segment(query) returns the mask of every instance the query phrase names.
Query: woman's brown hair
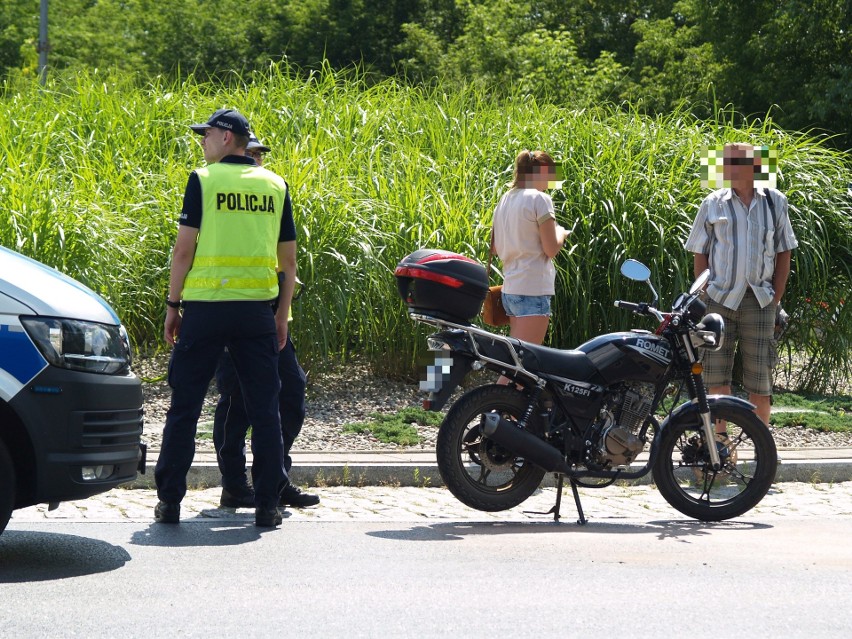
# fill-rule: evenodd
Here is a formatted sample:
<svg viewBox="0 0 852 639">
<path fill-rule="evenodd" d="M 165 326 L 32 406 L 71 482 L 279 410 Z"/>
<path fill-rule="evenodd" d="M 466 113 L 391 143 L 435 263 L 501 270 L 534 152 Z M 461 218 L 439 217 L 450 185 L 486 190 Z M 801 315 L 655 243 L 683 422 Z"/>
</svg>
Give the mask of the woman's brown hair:
<svg viewBox="0 0 852 639">
<path fill-rule="evenodd" d="M 555 166 L 555 162 L 549 154 L 540 150 L 532 151 L 528 150 L 524 150 L 517 155 L 515 162 L 513 188 L 523 187 L 527 177 L 533 173 L 534 167 L 539 166 Z"/>
</svg>

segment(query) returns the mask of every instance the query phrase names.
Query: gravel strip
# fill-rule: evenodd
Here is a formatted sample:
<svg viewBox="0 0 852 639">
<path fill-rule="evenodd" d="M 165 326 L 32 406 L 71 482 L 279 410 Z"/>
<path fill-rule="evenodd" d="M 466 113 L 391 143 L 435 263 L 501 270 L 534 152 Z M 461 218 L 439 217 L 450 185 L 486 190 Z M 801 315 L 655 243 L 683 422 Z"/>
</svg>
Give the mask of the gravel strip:
<svg viewBox="0 0 852 639">
<path fill-rule="evenodd" d="M 344 424 L 368 421 L 372 413 L 393 413 L 407 407 L 420 406 L 425 396 L 419 392 L 418 385 L 376 377 L 365 365 L 350 364 L 331 372 L 310 376 L 306 403 L 307 415 L 302 431 L 294 446 L 295 451 L 402 451 L 435 450 L 437 427 L 415 425 L 422 441 L 419 445 L 406 447 L 384 443 L 366 433 L 347 433 L 343 431 Z M 151 449 L 160 449 L 163 426 L 170 399 L 170 389 L 164 379 L 143 383 L 145 430 L 143 437 Z M 852 433 L 825 433 L 802 427 L 785 427 L 772 430 L 779 448 L 852 448 Z M 199 425 L 198 450 L 212 450 L 212 421 L 217 397 L 214 384 L 206 397 Z M 145 380 L 163 376 L 167 365 L 167 355 L 137 361 L 134 367 L 137 374 Z"/>
<path fill-rule="evenodd" d="M 416 385 L 379 378 L 371 374 L 366 366 L 348 365 L 338 370 L 309 378 L 306 406 L 306 418 L 301 432 L 294 446 L 295 451 L 319 451 L 434 450 L 437 433 L 437 427 L 416 426 L 423 443 L 416 446 L 406 447 L 385 443 L 366 433 L 347 433 L 342 430 L 345 424 L 368 421 L 372 413 L 394 413 L 404 408 L 421 405 L 424 398 Z M 171 392 L 165 380 L 143 383 L 143 396 L 145 415 L 145 432 L 143 437 L 151 449 L 159 449 Z M 215 383 L 211 387 L 206 397 L 199 422 L 198 450 L 213 450 L 213 443 L 208 434 L 212 432 L 212 420 L 218 396 L 215 391 Z M 137 374 L 146 379 L 163 376 L 167 363 L 167 356 L 139 361 L 135 366 Z"/>
</svg>

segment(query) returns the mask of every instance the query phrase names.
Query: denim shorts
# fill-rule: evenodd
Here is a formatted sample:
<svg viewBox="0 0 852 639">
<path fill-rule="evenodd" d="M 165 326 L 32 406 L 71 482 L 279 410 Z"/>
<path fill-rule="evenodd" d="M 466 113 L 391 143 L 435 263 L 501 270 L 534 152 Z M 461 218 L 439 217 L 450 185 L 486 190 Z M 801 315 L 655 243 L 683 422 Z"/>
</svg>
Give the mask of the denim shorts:
<svg viewBox="0 0 852 639">
<path fill-rule="evenodd" d="M 508 316 L 513 317 L 540 316 L 551 316 L 551 296 L 547 295 L 541 295 L 535 296 L 508 294 L 504 292 L 501 296 L 503 305 Z"/>
</svg>

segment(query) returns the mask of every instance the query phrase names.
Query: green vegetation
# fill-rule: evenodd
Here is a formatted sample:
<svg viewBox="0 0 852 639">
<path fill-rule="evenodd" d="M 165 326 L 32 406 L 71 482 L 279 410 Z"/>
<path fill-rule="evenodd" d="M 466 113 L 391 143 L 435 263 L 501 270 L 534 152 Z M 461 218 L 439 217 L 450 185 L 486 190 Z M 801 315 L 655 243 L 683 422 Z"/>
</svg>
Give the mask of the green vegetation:
<svg viewBox="0 0 852 639">
<path fill-rule="evenodd" d="M 209 422 L 199 423 L 196 433 L 196 439 L 203 440 L 213 440 L 213 422 L 211 421 Z M 250 435 L 250 429 L 249 431 L 249 437 Z"/>
<path fill-rule="evenodd" d="M 295 310 L 301 358 L 310 369 L 362 355 L 381 374 L 411 376 L 423 354 L 425 331 L 411 324 L 395 294 L 392 273 L 398 259 L 420 247 L 446 248 L 484 259 L 491 210 L 510 176 L 512 157 L 522 148 L 544 148 L 564 162 L 566 182 L 554 195 L 561 223 L 574 228 L 570 249 L 558 256 L 559 283 L 551 345 L 570 347 L 601 331 L 629 327 L 631 318 L 611 307 L 612 298 L 645 294 L 616 273 L 620 260 L 631 256 L 651 264 L 663 301 L 680 291 L 691 278 L 691 264 L 681 245 L 700 199 L 697 156 L 702 147 L 741 139 L 779 148 L 780 188 L 789 196 L 793 222 L 800 244 L 784 306 L 793 318 L 781 350 L 792 388 L 811 392 L 836 390 L 852 373 L 852 317 L 845 302 L 852 278 L 852 203 L 845 189 L 850 181 L 852 133 L 852 18 L 848 0 L 355 0 L 194 0 L 167 4 L 150 0 L 50 1 L 48 74 L 43 90 L 37 86 L 39 13 L 36 0 L 5 0 L 0 7 L 0 167 L 0 242 L 67 272 L 102 294 L 119 312 L 140 352 L 159 349 L 168 262 L 187 173 L 202 159 L 187 125 L 226 105 L 240 108 L 274 150 L 269 165 L 290 180 L 300 234 L 300 277 L 308 285 Z"/>
<path fill-rule="evenodd" d="M 775 427 L 791 427 L 800 426 L 824 432 L 852 432 L 852 415 L 845 413 L 797 412 L 795 413 L 777 413 L 772 415 L 771 423 Z"/>
<path fill-rule="evenodd" d="M 774 428 L 801 427 L 824 432 L 852 432 L 852 396 L 826 396 L 810 394 L 780 393 L 773 396 L 773 405 L 778 412 L 773 412 L 771 423 Z M 343 425 L 343 432 L 370 433 L 380 441 L 405 446 L 414 446 L 420 444 L 421 440 L 414 425 L 438 427 L 444 417 L 444 413 L 435 413 L 414 407 L 388 414 L 372 413 L 369 421 Z M 783 408 L 792 408 L 797 410 L 787 412 Z"/>
<path fill-rule="evenodd" d="M 49 4 L 49 65 L 51 69 L 113 69 L 144 76 L 194 77 L 238 84 L 240 75 L 284 60 L 303 69 L 362 67 L 375 78 L 391 77 L 429 87 L 438 82 L 451 92 L 475 84 L 499 97 L 516 89 L 547 102 L 580 108 L 606 103 L 639 105 L 650 115 L 685 108 L 698 117 L 712 118 L 717 106 L 731 104 L 738 113 L 763 115 L 772 109 L 777 125 L 801 131 L 817 127 L 840 134 L 839 147 L 852 145 L 852 19 L 848 0 L 535 0 L 185 0 L 179 3 L 150 0 L 52 0 Z M 39 3 L 35 0 L 5 0 L 0 7 L 0 74 L 32 79 L 38 71 Z"/>
<path fill-rule="evenodd" d="M 54 76 L 42 90 L 36 83 L 4 85 L 0 102 L 0 118 L 8 124 L 0 131 L 0 243 L 71 274 L 103 295 L 119 312 L 139 352 L 151 352 L 160 346 L 169 260 L 188 171 L 203 162 L 200 147 L 187 126 L 225 105 L 241 108 L 272 151 L 267 164 L 290 182 L 299 234 L 299 276 L 307 286 L 294 308 L 294 332 L 306 367 L 314 368 L 360 356 L 382 375 L 412 375 L 425 354 L 425 330 L 409 321 L 392 273 L 399 259 L 422 246 L 453 250 L 485 260 L 492 208 L 510 180 L 513 159 L 519 148 L 545 148 L 563 162 L 566 182 L 553 195 L 560 223 L 574 229 L 569 248 L 558 255 L 558 291 L 550 345 L 570 348 L 601 332 L 630 327 L 654 328 L 612 307 L 612 299 L 646 299 L 648 290 L 619 276 L 618 265 L 630 256 L 650 264 L 662 300 L 671 300 L 692 281 L 691 257 L 681 247 L 704 191 L 699 185 L 700 148 L 739 139 L 779 148 L 780 188 L 789 196 L 792 221 L 800 243 L 784 306 L 793 318 L 783 346 L 805 357 L 790 388 L 824 392 L 850 377 L 852 314 L 842 303 L 852 284 L 852 204 L 845 191 L 852 164 L 849 156 L 822 144 L 818 138 L 776 130 L 771 120 L 736 127 L 729 111 L 702 122 L 684 111 L 655 117 L 608 107 L 577 110 L 547 104 L 521 93 L 496 102 L 483 88 L 452 90 L 413 88 L 393 80 L 369 84 L 363 76 L 325 70 L 304 78 L 285 65 L 272 65 L 262 73 L 248 74 L 233 90 L 201 82 L 158 79 L 140 85 L 127 75 L 85 72 Z"/>
<path fill-rule="evenodd" d="M 826 396 L 810 394 L 779 393 L 773 397 L 773 404 L 777 412 L 773 412 L 771 420 L 774 427 L 803 427 L 825 432 L 852 432 L 852 396 Z M 792 408 L 797 410 L 786 412 L 783 408 Z"/>
<path fill-rule="evenodd" d="M 777 407 L 793 408 L 817 411 L 843 413 L 852 413 L 852 397 L 848 396 L 827 396 L 812 394 L 778 393 L 773 396 L 773 405 Z"/>
<path fill-rule="evenodd" d="M 421 440 L 413 424 L 438 427 L 445 416 L 441 413 L 429 412 L 417 407 L 412 407 L 390 414 L 374 413 L 370 415 L 371 421 L 344 425 L 343 432 L 361 433 L 368 432 L 381 441 L 387 443 L 393 443 L 403 446 L 410 446 L 419 444 Z"/>
</svg>

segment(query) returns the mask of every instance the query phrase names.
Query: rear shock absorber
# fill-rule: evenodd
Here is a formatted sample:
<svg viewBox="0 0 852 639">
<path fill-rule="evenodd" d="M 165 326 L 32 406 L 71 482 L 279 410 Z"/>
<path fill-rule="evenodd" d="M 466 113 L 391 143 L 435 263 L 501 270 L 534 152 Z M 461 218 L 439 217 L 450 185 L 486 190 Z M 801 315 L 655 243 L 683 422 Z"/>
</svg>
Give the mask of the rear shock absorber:
<svg viewBox="0 0 852 639">
<path fill-rule="evenodd" d="M 546 383 L 543 379 L 539 379 L 535 387 L 530 396 L 530 400 L 526 409 L 526 410 L 519 423 L 520 428 L 526 429 L 527 423 L 533 412 L 534 408 L 537 403 L 543 389 Z"/>
</svg>

